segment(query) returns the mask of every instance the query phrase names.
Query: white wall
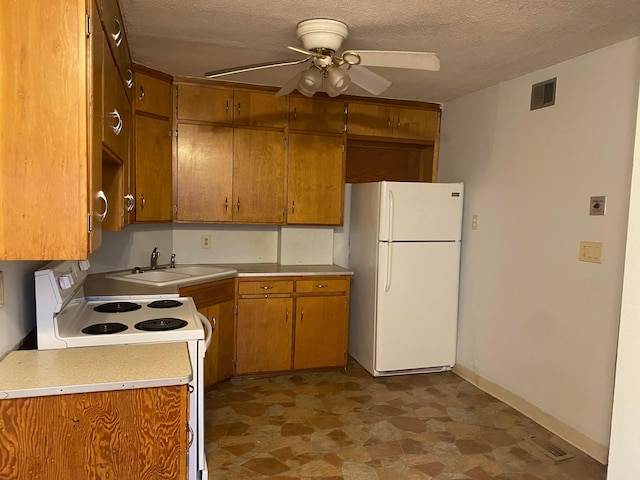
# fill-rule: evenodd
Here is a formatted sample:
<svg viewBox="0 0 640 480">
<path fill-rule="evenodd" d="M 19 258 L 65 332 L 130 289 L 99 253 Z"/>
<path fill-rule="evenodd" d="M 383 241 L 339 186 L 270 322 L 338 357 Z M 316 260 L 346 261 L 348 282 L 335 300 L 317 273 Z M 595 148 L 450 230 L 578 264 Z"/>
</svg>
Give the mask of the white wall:
<svg viewBox="0 0 640 480">
<path fill-rule="evenodd" d="M 0 309 L 0 359 L 8 353 L 20 345 L 23 339 L 35 326 L 34 273 L 44 262 L 28 262 L 6 261 L 0 263 L 0 269 L 3 273 L 4 291 L 4 304 Z"/>
<path fill-rule="evenodd" d="M 465 370 L 547 415 L 548 425 L 601 461 L 606 461 L 610 424 L 614 372 L 638 86 L 639 38 L 635 38 L 454 100 L 443 107 L 440 152 L 439 181 L 465 181 L 465 195 L 458 348 L 458 364 Z M 535 111 L 529 111 L 531 85 L 557 76 L 556 105 Z M 577 261 L 579 240 L 604 242 L 602 265 Z M 588 216 L 589 196 L 607 195 L 607 214 L 603 217 Z M 471 230 L 471 215 L 478 215 L 478 230 Z"/>
<path fill-rule="evenodd" d="M 638 387 L 638 377 L 640 370 L 640 290 L 640 103 L 637 110 L 635 146 L 625 265 L 617 359 L 609 457 L 608 480 L 636 480 L 640 471 L 640 391 Z"/>
</svg>

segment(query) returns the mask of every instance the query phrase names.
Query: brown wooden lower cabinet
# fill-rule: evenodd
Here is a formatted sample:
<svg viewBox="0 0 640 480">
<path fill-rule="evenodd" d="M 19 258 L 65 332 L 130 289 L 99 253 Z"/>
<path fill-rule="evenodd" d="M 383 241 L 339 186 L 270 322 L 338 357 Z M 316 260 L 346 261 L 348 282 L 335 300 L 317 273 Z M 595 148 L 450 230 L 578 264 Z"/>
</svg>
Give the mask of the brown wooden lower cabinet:
<svg viewBox="0 0 640 480">
<path fill-rule="evenodd" d="M 234 301 L 235 279 L 231 278 L 182 288 L 179 295 L 193 298 L 199 312 L 209 319 L 213 328 L 212 340 L 204 359 L 204 386 L 205 390 L 219 383 L 232 377 L 234 368 L 233 363 L 235 354 Z"/>
<path fill-rule="evenodd" d="M 238 282 L 236 354 L 236 375 L 315 368 L 346 366 L 347 346 L 350 281 L 349 276 L 307 276 L 303 277 L 248 277 Z"/>
<path fill-rule="evenodd" d="M 187 430 L 189 395 L 187 385 L 15 399 L 0 400 L 0 478 L 8 480 L 112 479 L 116 480 L 133 479 L 140 480 L 187 479 L 188 434 Z"/>
</svg>

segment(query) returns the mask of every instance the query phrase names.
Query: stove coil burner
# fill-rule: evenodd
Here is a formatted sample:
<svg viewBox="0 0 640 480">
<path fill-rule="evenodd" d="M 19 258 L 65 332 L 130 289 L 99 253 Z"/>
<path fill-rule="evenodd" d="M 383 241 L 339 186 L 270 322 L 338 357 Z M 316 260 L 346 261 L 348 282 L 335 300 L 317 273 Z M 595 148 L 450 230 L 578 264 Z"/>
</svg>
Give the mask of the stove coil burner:
<svg viewBox="0 0 640 480">
<path fill-rule="evenodd" d="M 94 311 L 108 313 L 118 313 L 129 312 L 137 310 L 141 308 L 141 305 L 135 303 L 129 302 L 111 302 L 103 304 L 94 307 Z"/>
<path fill-rule="evenodd" d="M 152 302 L 147 305 L 150 308 L 156 308 L 160 309 L 167 308 L 173 308 L 178 307 L 182 305 L 182 302 L 175 300 L 158 300 Z"/>
<path fill-rule="evenodd" d="M 127 326 L 123 324 L 115 322 L 106 322 L 92 325 L 82 329 L 82 333 L 87 334 L 95 335 L 108 334 L 118 333 L 127 330 Z"/>
<path fill-rule="evenodd" d="M 188 324 L 187 321 L 175 318 L 158 318 L 156 319 L 146 320 L 135 324 L 135 328 L 140 330 L 147 331 L 162 331 L 173 330 L 177 329 L 182 328 Z"/>
</svg>

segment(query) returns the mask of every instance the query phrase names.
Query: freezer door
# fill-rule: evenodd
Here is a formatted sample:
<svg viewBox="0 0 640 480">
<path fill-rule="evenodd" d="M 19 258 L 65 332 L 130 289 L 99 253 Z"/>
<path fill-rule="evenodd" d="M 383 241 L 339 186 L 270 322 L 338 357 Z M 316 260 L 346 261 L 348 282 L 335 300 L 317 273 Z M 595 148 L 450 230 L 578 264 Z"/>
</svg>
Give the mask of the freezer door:
<svg viewBox="0 0 640 480">
<path fill-rule="evenodd" d="M 423 242 L 389 243 L 381 242 L 379 250 L 375 352 L 375 369 L 379 372 L 428 368 L 454 365 L 456 354 L 460 242 Z"/>
<path fill-rule="evenodd" d="M 401 182 L 380 182 L 380 218 L 379 239 L 385 241 L 419 241 L 460 240 L 461 236 L 464 186 L 462 183 L 423 183 Z"/>
</svg>

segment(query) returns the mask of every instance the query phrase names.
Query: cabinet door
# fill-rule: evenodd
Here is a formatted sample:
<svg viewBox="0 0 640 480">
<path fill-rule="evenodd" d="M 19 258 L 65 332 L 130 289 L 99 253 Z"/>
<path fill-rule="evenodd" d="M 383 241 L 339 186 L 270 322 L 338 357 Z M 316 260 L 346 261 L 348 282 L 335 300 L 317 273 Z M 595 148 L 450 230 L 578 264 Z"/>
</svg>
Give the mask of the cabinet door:
<svg viewBox="0 0 640 480">
<path fill-rule="evenodd" d="M 348 305 L 346 296 L 319 296 L 317 297 L 298 297 L 296 303 L 295 349 L 294 354 L 294 369 L 300 369 L 346 365 L 348 321 Z"/>
<path fill-rule="evenodd" d="M 342 217 L 344 193 L 344 166 L 343 143 L 342 137 L 292 133 L 290 137 L 290 144 L 288 178 L 288 224 L 341 225 Z"/>
<path fill-rule="evenodd" d="M 172 118 L 172 89 L 170 81 L 159 78 L 139 72 L 135 72 L 135 110 L 161 116 L 167 118 Z"/>
<path fill-rule="evenodd" d="M 386 105 L 359 103 L 348 103 L 347 126 L 347 133 L 351 135 L 376 136 L 392 137 L 393 133 L 393 113 L 392 108 Z"/>
<path fill-rule="evenodd" d="M 131 121 L 130 108 L 127 97 L 113 58 L 110 52 L 105 48 L 104 63 L 104 116 L 103 139 L 105 146 L 122 162 L 126 159 L 129 149 L 127 132 Z"/>
<path fill-rule="evenodd" d="M 284 223 L 285 217 L 285 137 L 283 132 L 258 130 L 234 129 L 233 185 L 233 221 L 245 223 Z"/>
<path fill-rule="evenodd" d="M 289 117 L 290 121 L 290 129 L 294 130 L 317 131 L 321 132 L 342 133 L 345 121 L 344 106 L 344 102 L 312 98 L 308 98 L 290 97 Z"/>
<path fill-rule="evenodd" d="M 115 64 L 125 86 L 125 94 L 129 99 L 131 96 L 131 89 L 133 85 L 133 76 L 131 68 L 131 60 L 126 33 L 124 28 L 124 24 L 117 0 L 105 0 L 103 3 L 103 11 L 102 18 L 105 31 L 107 35 L 108 44 L 115 60 Z"/>
<path fill-rule="evenodd" d="M 136 221 L 140 222 L 155 221 L 170 221 L 172 217 L 172 189 L 171 132 L 171 121 L 136 114 L 135 129 L 136 156 L 135 167 L 136 201 Z"/>
<path fill-rule="evenodd" d="M 289 298 L 245 298 L 238 300 L 237 325 L 237 340 L 236 353 L 237 359 L 236 370 L 237 374 L 290 370 L 291 366 L 293 300 Z"/>
<path fill-rule="evenodd" d="M 98 193 L 102 188 L 102 143 L 104 116 L 103 81 L 103 59 L 106 42 L 99 18 L 96 12 L 97 6 L 92 3 L 91 30 L 95 33 L 91 37 L 92 86 L 90 107 L 91 117 L 91 126 L 90 161 L 88 162 L 90 183 L 92 187 L 92 192 L 90 202 L 90 214 L 92 218 L 92 230 L 90 236 L 91 250 L 95 251 L 101 244 L 102 238 L 102 227 L 100 214 L 104 211 L 105 206 Z M 111 198 L 112 194 L 107 193 L 107 199 Z"/>
<path fill-rule="evenodd" d="M 211 306 L 197 309 L 200 313 L 207 317 L 212 324 L 213 329 L 212 340 L 204 360 L 204 388 L 208 389 L 215 385 L 232 377 L 233 373 L 233 361 L 235 354 L 234 343 L 234 304 L 233 299 L 225 302 Z"/>
<path fill-rule="evenodd" d="M 265 93 L 237 90 L 233 92 L 234 101 L 233 124 L 240 126 L 263 127 L 284 128 L 286 117 L 286 111 L 285 96 L 277 97 L 272 93 Z"/>
<path fill-rule="evenodd" d="M 396 138 L 401 138 L 423 140 L 436 140 L 439 121 L 439 113 L 435 111 L 413 109 L 397 108 L 394 112 L 393 136 Z"/>
<path fill-rule="evenodd" d="M 177 181 L 177 209 L 176 220 L 181 221 L 190 221 L 215 222 L 232 221 L 232 183 L 233 161 L 233 132 L 232 128 L 203 125 L 180 124 L 178 128 Z"/>
<path fill-rule="evenodd" d="M 217 123 L 224 123 L 231 124 L 233 119 L 233 92 L 229 90 L 196 85 L 179 85 L 177 95 L 177 114 L 179 120 L 186 120 L 205 121 Z"/>
</svg>

